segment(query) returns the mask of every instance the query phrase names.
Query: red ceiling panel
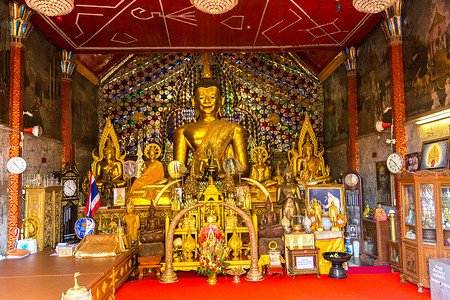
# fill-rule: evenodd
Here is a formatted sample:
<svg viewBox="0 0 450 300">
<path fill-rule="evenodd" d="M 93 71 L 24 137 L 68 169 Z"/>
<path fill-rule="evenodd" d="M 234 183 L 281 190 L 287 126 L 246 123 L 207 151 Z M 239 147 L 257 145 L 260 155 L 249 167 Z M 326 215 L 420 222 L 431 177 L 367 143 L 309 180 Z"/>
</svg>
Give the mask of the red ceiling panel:
<svg viewBox="0 0 450 300">
<path fill-rule="evenodd" d="M 190 0 L 75 0 L 76 7 L 69 15 L 63 16 L 61 21 L 37 14 L 32 18 L 32 22 L 51 39 L 62 48 L 72 49 L 77 53 L 111 53 L 122 54 L 142 52 L 171 52 L 175 51 L 192 52 L 221 51 L 292 51 L 297 52 L 313 50 L 319 53 L 323 50 L 328 54 L 333 51 L 337 53 L 345 47 L 356 43 L 374 27 L 381 19 L 381 15 L 367 15 L 356 11 L 352 6 L 352 0 L 240 0 L 237 6 L 229 12 L 221 15 L 211 15 L 201 12 L 191 5 Z M 315 70 L 321 70 L 324 63 L 319 55 L 314 55 Z M 328 55 L 324 55 L 324 60 L 329 61 Z"/>
</svg>

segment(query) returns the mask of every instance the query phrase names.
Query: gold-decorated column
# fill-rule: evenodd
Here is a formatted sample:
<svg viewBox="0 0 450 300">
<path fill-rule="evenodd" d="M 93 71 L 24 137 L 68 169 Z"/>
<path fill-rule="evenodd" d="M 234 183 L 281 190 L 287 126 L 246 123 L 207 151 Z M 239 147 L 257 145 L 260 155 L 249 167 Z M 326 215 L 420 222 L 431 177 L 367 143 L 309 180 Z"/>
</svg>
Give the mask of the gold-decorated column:
<svg viewBox="0 0 450 300">
<path fill-rule="evenodd" d="M 357 96 L 356 62 L 356 51 L 354 46 L 345 49 L 344 53 L 346 56 L 345 64 L 347 71 L 347 80 L 348 102 L 348 111 L 349 115 L 348 119 L 349 125 L 349 136 L 347 162 L 347 171 L 359 171 L 358 150 L 357 137 L 358 139 L 358 119 Z"/>
<path fill-rule="evenodd" d="M 74 56 L 71 51 L 63 50 L 62 52 L 61 66 L 62 76 L 62 129 L 63 151 L 63 158 L 62 162 L 64 167 L 68 162 L 73 163 L 71 160 L 71 137 L 72 115 L 72 98 L 71 93 L 72 81 L 71 77 L 77 65 L 73 62 Z"/>
<path fill-rule="evenodd" d="M 394 132 L 396 152 L 405 158 L 406 150 L 406 138 L 404 124 L 406 119 L 405 108 L 404 83 L 402 48 L 402 20 L 401 13 L 402 1 L 397 1 L 394 5 L 387 9 L 383 13 L 384 19 L 381 24 L 382 29 L 389 44 L 389 50 L 391 73 L 392 97 L 391 103 L 392 107 Z M 396 205 L 398 220 L 401 220 L 400 201 L 400 191 L 397 179 L 395 182 L 395 190 L 397 202 Z M 401 222 L 398 222 L 399 230 L 399 238 L 401 238 Z"/>
<path fill-rule="evenodd" d="M 9 115 L 9 126 L 13 129 L 10 133 L 10 147 L 9 158 L 20 156 L 21 152 L 21 133 L 23 130 L 23 102 L 24 80 L 24 50 L 25 52 L 24 42 L 29 35 L 33 27 L 29 20 L 33 13 L 33 11 L 27 8 L 25 4 L 20 4 L 16 2 L 9 2 L 10 12 L 10 30 L 11 40 L 10 63 L 10 92 Z M 22 174 L 10 174 L 9 186 L 8 217 L 8 233 L 7 250 L 13 249 L 16 236 L 16 230 L 20 225 Z"/>
</svg>

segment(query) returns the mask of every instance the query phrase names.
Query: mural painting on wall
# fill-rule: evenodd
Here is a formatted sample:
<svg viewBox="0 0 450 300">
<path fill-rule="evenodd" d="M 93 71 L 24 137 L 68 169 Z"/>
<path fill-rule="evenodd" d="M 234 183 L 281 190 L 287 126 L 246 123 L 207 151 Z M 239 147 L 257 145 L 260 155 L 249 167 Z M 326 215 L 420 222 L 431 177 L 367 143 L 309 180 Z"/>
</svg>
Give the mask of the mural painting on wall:
<svg viewBox="0 0 450 300">
<path fill-rule="evenodd" d="M 75 71 L 73 75 L 72 88 L 72 141 L 80 145 L 93 149 L 97 146 L 97 136 L 98 132 L 97 115 L 97 87 L 84 77 Z"/>
<path fill-rule="evenodd" d="M 219 81 L 225 100 L 223 107 L 225 119 L 240 124 L 246 129 L 249 149 L 258 146 L 272 144 L 274 152 L 278 153 L 289 150 L 292 141 L 297 139 L 306 113 L 310 116 L 312 126 L 321 145 L 323 141 L 322 123 L 323 119 L 323 92 L 321 83 L 299 63 L 296 58 L 287 53 L 209 53 L 209 62 L 213 77 Z M 110 78 L 105 80 L 99 90 L 99 129 L 103 128 L 106 117 L 110 117 L 120 141 L 122 151 L 132 154 L 136 153 L 138 140 L 142 145 L 154 140 L 161 144 L 164 152 L 170 153 L 172 135 L 176 127 L 195 121 L 195 112 L 192 106 L 191 98 L 195 84 L 202 72 L 205 55 L 185 53 L 162 54 L 137 55 Z"/>
<path fill-rule="evenodd" d="M 0 105 L 0 124 L 5 124 L 6 126 L 9 122 L 9 89 L 10 75 L 9 71 L 10 65 L 10 58 L 9 51 L 4 50 L 0 52 L 0 102 L 3 105 Z"/>
<path fill-rule="evenodd" d="M 24 115 L 24 128 L 29 128 L 40 124 L 43 128 L 43 135 L 60 140 L 61 138 L 61 81 L 60 60 L 56 49 L 48 43 L 43 35 L 37 31 L 33 31 L 27 41 L 27 49 L 25 53 L 24 93 L 24 111 L 28 111 L 31 115 Z"/>
<path fill-rule="evenodd" d="M 335 70 L 323 83 L 325 114 L 327 116 L 324 120 L 324 139 L 325 145 L 348 137 L 349 126 L 348 121 L 348 106 L 347 83 L 347 72 L 345 67 L 343 64 Z"/>
<path fill-rule="evenodd" d="M 390 79 L 389 56 L 388 47 L 383 33 L 380 27 L 376 27 L 358 47 L 357 62 L 358 92 L 358 125 L 360 134 L 368 130 L 374 129 L 376 121 L 383 119 L 383 114 L 387 108 L 391 106 L 391 90 Z"/>
<path fill-rule="evenodd" d="M 446 0 L 425 0 L 421 1 L 406 1 L 404 5 L 404 14 L 409 17 L 405 20 L 403 43 L 404 62 L 405 94 L 406 114 L 407 118 L 413 118 L 418 115 L 446 106 L 450 105 L 450 44 L 449 40 L 450 34 L 450 2 Z"/>
</svg>

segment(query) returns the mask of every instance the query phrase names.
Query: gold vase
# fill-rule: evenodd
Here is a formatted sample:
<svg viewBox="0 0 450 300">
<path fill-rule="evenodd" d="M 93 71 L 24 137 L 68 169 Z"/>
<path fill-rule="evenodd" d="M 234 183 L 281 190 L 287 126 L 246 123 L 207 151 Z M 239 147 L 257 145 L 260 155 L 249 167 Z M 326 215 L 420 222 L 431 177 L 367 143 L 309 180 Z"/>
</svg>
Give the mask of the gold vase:
<svg viewBox="0 0 450 300">
<path fill-rule="evenodd" d="M 207 282 L 209 285 L 213 285 L 217 284 L 217 274 L 215 273 L 210 277 L 208 277 Z"/>
</svg>

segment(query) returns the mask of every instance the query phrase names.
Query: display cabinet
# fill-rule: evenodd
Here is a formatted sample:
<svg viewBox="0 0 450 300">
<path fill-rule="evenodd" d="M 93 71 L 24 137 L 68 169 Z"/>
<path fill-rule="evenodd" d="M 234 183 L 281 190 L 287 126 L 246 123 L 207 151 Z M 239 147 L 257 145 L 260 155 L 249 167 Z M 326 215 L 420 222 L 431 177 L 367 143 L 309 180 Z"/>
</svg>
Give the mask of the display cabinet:
<svg viewBox="0 0 450 300">
<path fill-rule="evenodd" d="M 397 240 L 393 241 L 391 240 L 387 243 L 389 243 L 389 261 L 391 272 L 392 273 L 396 271 L 402 273 L 402 255 L 401 240 Z"/>
<path fill-rule="evenodd" d="M 37 218 L 39 222 L 39 226 L 37 238 L 37 246 L 39 251 L 40 251 L 46 248 L 54 248 L 59 241 L 60 243 L 61 233 L 61 210 L 62 186 L 52 186 L 50 187 L 32 187 L 26 188 L 26 194 L 25 217 L 33 217 Z"/>
<path fill-rule="evenodd" d="M 429 259 L 446 257 L 450 257 L 450 218 L 449 214 L 450 206 L 450 171 L 438 172 L 440 173 L 424 170 L 416 173 L 404 172 L 398 175 L 398 180 L 400 185 L 402 214 L 401 212 L 402 250 L 403 269 L 401 277 L 403 281 L 407 280 L 417 285 L 419 290 L 422 291 L 422 287 L 430 288 Z"/>
</svg>

